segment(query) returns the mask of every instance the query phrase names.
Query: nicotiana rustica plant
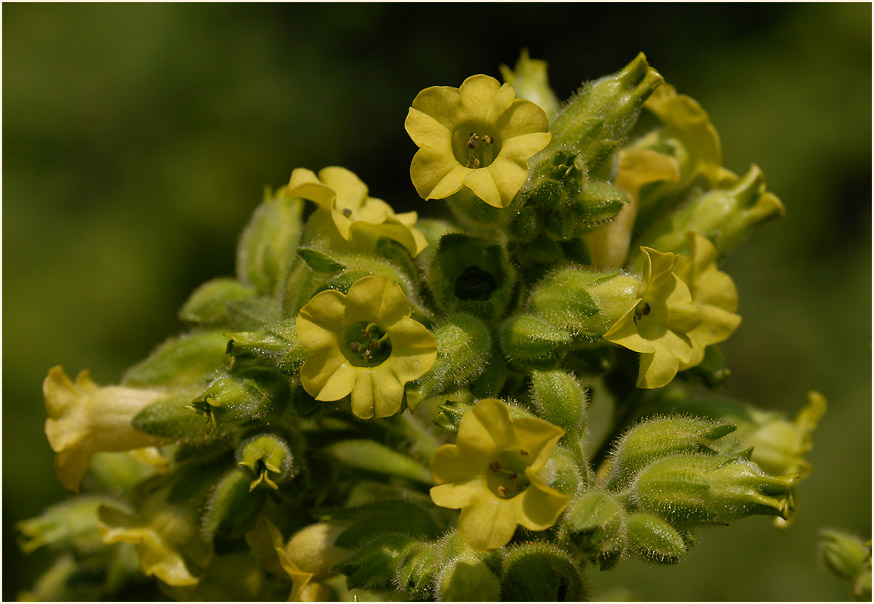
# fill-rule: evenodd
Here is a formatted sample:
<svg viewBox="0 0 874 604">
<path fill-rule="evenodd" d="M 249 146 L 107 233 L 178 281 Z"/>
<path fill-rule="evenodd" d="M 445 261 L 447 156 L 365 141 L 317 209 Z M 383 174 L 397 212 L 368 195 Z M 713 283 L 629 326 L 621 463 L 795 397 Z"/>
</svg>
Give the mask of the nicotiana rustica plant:
<svg viewBox="0 0 874 604">
<path fill-rule="evenodd" d="M 152 584 L 162 596 L 184 600 L 585 600 L 586 576 L 634 558 L 665 566 L 685 559 L 701 527 L 728 525 L 752 515 L 768 515 L 784 529 L 792 523 L 810 466 L 804 458 L 827 402 L 815 391 L 795 420 L 712 394 L 730 373 L 718 346 L 740 327 L 737 287 L 719 263 L 761 222 L 785 214 L 757 166 L 740 175 L 723 168 L 718 134 L 698 102 L 678 92 L 640 55 L 619 72 L 585 84 L 572 98 L 561 104 L 547 83 L 546 65 L 523 54 L 514 69 L 501 68 L 505 82 L 475 74 L 456 87 L 427 87 L 412 99 L 404 126 L 417 148 L 409 170 L 413 186 L 426 205 L 448 203 L 455 220 L 421 219 L 416 212 L 397 213 L 346 167 L 294 168 L 288 184 L 266 194 L 239 240 L 235 277 L 215 278 L 196 289 L 179 313 L 190 330 L 165 342 L 114 386 L 99 386 L 83 371 L 73 380 L 58 366 L 45 377 L 46 435 L 55 454 L 59 480 L 77 495 L 18 525 L 24 551 L 50 547 L 58 557 L 25 597 L 50 600 L 111 599 L 131 585 Z M 829 568 L 851 583 L 854 595 L 870 597 L 870 544 L 832 530 L 823 534 L 822 557 Z M 641 111 L 651 114 L 652 130 L 637 124 Z"/>
</svg>

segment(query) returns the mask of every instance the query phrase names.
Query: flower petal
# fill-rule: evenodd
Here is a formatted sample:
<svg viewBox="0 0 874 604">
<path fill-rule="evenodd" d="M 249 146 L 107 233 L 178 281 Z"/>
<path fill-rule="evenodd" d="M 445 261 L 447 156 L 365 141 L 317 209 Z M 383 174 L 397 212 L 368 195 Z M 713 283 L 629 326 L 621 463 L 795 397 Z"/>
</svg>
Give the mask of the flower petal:
<svg viewBox="0 0 874 604">
<path fill-rule="evenodd" d="M 419 147 L 431 147 L 451 155 L 451 140 L 452 132 L 446 125 L 434 117 L 428 114 L 411 107 L 405 122 L 405 129 L 415 144 Z"/>
<path fill-rule="evenodd" d="M 440 485 L 430 488 L 430 494 L 432 499 L 437 506 L 453 509 L 459 509 L 469 505 L 474 501 L 481 490 L 485 488 L 483 479 L 478 477 L 466 482 L 458 482 Z"/>
<path fill-rule="evenodd" d="M 326 357 L 326 364 L 318 368 L 320 373 L 313 375 L 317 369 L 305 371 L 308 360 L 300 370 L 301 383 L 306 391 L 318 401 L 334 401 L 339 400 L 351 393 L 355 386 L 360 374 L 359 368 L 351 366 L 348 362 L 340 353 L 336 353 Z"/>
<path fill-rule="evenodd" d="M 483 169 L 475 169 L 467 170 L 464 179 L 464 185 L 471 189 L 476 196 L 487 204 L 497 208 L 503 208 L 509 205 L 510 200 L 504 201 L 498 189 L 492 172 L 487 168 Z"/>
<path fill-rule="evenodd" d="M 355 210 L 361 207 L 367 199 L 368 188 L 353 172 L 338 166 L 330 166 L 319 171 L 319 179 L 326 185 L 335 191 L 337 196 L 336 203 L 341 210 L 347 208 Z"/>
<path fill-rule="evenodd" d="M 352 411 L 358 417 L 364 419 L 387 417 L 395 414 L 401 407 L 403 396 L 403 386 L 390 371 L 385 369 L 384 365 L 374 368 L 359 368 L 356 382 L 352 393 Z"/>
<path fill-rule="evenodd" d="M 531 530 L 537 531 L 544 530 L 554 525 L 563 510 L 571 499 L 571 497 L 558 492 L 547 485 L 540 478 L 532 479 L 531 485 L 525 492 L 513 499 L 517 504 L 517 519 L 519 524 Z"/>
<path fill-rule="evenodd" d="M 435 362 L 437 354 L 437 341 L 433 334 L 422 325 L 408 316 L 386 328 L 392 343 L 391 361 L 393 369 L 401 380 L 411 381 L 423 375 Z"/>
<path fill-rule="evenodd" d="M 350 288 L 346 296 L 346 311 L 345 316 L 347 326 L 360 321 L 376 322 L 384 329 L 388 329 L 403 318 L 411 316 L 411 307 L 402 289 L 390 278 L 383 276 L 373 276 L 360 279 Z"/>
<path fill-rule="evenodd" d="M 543 468 L 560 438 L 564 436 L 565 430 L 555 425 L 543 420 L 535 418 L 520 418 L 513 421 L 513 425 L 518 445 L 527 451 L 532 460 L 528 468 L 531 472 L 536 472 Z"/>
<path fill-rule="evenodd" d="M 484 118 L 489 107 L 502 87 L 501 83 L 493 77 L 481 74 L 467 77 L 459 88 L 461 99 L 466 114 L 474 119 L 481 120 Z M 505 85 L 511 92 L 512 87 Z"/>
<path fill-rule="evenodd" d="M 546 133 L 549 127 L 549 120 L 543 109 L 533 102 L 523 99 L 517 99 L 496 120 L 497 128 L 505 139 L 533 133 Z"/>
<path fill-rule="evenodd" d="M 312 297 L 301 309 L 296 322 L 297 332 L 303 346 L 307 351 L 321 347 L 321 340 L 317 343 L 309 344 L 318 337 L 319 332 L 313 330 L 311 326 L 319 327 L 334 334 L 346 311 L 346 298 L 342 293 L 335 290 L 325 290 Z"/>
<path fill-rule="evenodd" d="M 448 154 L 438 149 L 427 147 L 421 149 L 414 155 L 410 169 L 411 179 L 420 197 L 424 199 L 444 199 L 459 190 L 463 185 L 464 176 L 468 170 L 460 165 L 450 150 Z"/>
<path fill-rule="evenodd" d="M 679 365 L 679 359 L 675 356 L 657 349 L 656 352 L 649 354 L 642 354 L 640 360 L 640 369 L 637 383 L 637 387 L 650 389 L 657 388 L 667 385 L 674 377 L 678 371 Z"/>
<path fill-rule="evenodd" d="M 465 119 L 464 109 L 459 89 L 447 86 L 434 86 L 425 89 L 418 93 L 412 103 L 413 108 L 436 119 L 451 130 Z"/>
<path fill-rule="evenodd" d="M 490 493 L 481 491 L 475 501 L 467 507 L 463 507 L 458 522 L 458 528 L 464 542 L 472 548 L 482 551 L 496 549 L 508 543 L 516 530 L 517 521 L 516 504 L 511 500 L 501 500 Z"/>
<path fill-rule="evenodd" d="M 336 196 L 336 192 L 330 187 L 322 183 L 311 170 L 300 168 L 296 168 L 292 173 L 290 181 L 285 190 L 285 196 L 291 198 L 298 197 L 312 201 L 324 209 L 330 210 L 333 201 Z"/>
<path fill-rule="evenodd" d="M 434 481 L 439 484 L 467 482 L 478 476 L 482 479 L 482 475 L 489 462 L 489 458 L 472 455 L 468 452 L 462 452 L 457 445 L 443 445 L 434 452 L 430 462 L 430 467 Z M 437 505 L 445 506 L 441 503 L 435 501 Z"/>
<path fill-rule="evenodd" d="M 458 431 L 457 444 L 467 454 L 483 456 L 492 456 L 512 446 L 515 442 L 515 436 L 507 404 L 495 399 L 484 399 L 464 415 Z"/>
</svg>

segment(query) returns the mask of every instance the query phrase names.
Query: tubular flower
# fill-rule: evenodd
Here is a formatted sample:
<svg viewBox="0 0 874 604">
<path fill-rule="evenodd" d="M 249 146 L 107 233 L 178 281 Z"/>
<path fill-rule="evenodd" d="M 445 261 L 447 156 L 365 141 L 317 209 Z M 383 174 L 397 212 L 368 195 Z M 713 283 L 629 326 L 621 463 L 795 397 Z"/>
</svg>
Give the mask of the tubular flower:
<svg viewBox="0 0 874 604">
<path fill-rule="evenodd" d="M 425 327 L 411 318 L 411 307 L 400 287 L 392 280 L 382 275 L 362 278 L 351 286 L 346 295 L 334 290 L 323 291 L 312 298 L 301 310 L 296 323 L 298 336 L 308 356 L 300 371 L 301 382 L 307 393 L 321 401 L 336 401 L 350 394 L 353 414 L 363 419 L 386 417 L 398 412 L 402 402 L 404 384 L 423 375 L 435 362 L 437 354 L 437 340 Z"/>
<path fill-rule="evenodd" d="M 547 131 L 549 123 L 545 112 L 533 102 L 515 98 L 515 90 L 508 84 L 501 85 L 495 78 L 484 75 L 475 75 L 466 79 L 459 88 L 440 86 L 426 88 L 415 97 L 405 122 L 405 128 L 415 144 L 420 148 L 412 160 L 410 171 L 412 181 L 419 195 L 425 199 L 444 199 L 466 187 L 485 203 L 498 208 L 507 207 L 528 177 L 528 160 L 548 144 L 552 136 Z"/>
<path fill-rule="evenodd" d="M 360 237 L 375 239 L 385 237 L 400 242 L 414 257 L 428 245 L 423 233 L 414 227 L 418 217 L 416 211 L 396 214 L 388 203 L 368 196 L 368 187 L 353 173 L 345 168 L 333 166 L 322 169 L 317 176 L 310 170 L 299 168 L 294 170 L 285 192 L 285 197 L 298 197 L 310 200 L 329 212 L 334 225 L 342 238 L 347 241 Z"/>
<path fill-rule="evenodd" d="M 540 475 L 558 441 L 564 434 L 564 430 L 546 421 L 534 418 L 512 419 L 507 404 L 495 399 L 484 399 L 464 415 L 459 426 L 457 444 L 441 446 L 431 458 L 430 469 L 437 485 L 430 490 L 431 498 L 438 506 L 461 510 L 458 526 L 462 538 L 470 547 L 480 550 L 496 549 L 509 542 L 519 524 L 531 530 L 544 530 L 553 525 L 571 498 L 549 487 Z"/>
<path fill-rule="evenodd" d="M 59 365 L 50 369 L 43 385 L 45 405 L 49 417 L 45 425 L 45 432 L 51 446 L 56 453 L 56 468 L 60 482 L 68 489 L 78 491 L 83 477 L 94 454 L 100 451 L 125 451 L 162 444 L 164 440 L 132 428 L 131 421 L 138 412 L 151 403 L 168 395 L 158 391 L 113 386 L 101 387 L 91 380 L 87 371 L 80 372 L 73 384 Z"/>
<path fill-rule="evenodd" d="M 680 363 L 679 370 L 685 370 L 697 365 L 702 361 L 707 346 L 727 340 L 740 324 L 742 318 L 735 313 L 738 305 L 738 294 L 733 281 L 727 273 L 718 270 L 716 266 L 717 252 L 715 247 L 705 236 L 689 231 L 686 235 L 691 247 L 691 256 L 678 256 L 675 264 L 674 273 L 688 285 L 693 302 L 701 312 L 702 322 L 688 334 L 692 344 L 692 353 L 689 359 Z"/>
<path fill-rule="evenodd" d="M 681 367 L 686 365 L 695 354 L 690 333 L 702 323 L 702 313 L 694 303 L 689 287 L 674 271 L 677 255 L 670 253 L 663 253 L 642 246 L 644 261 L 644 276 L 633 304 L 625 314 L 603 335 L 603 339 L 642 354 L 637 384 L 641 388 L 659 388 L 669 383 Z"/>
<path fill-rule="evenodd" d="M 135 544 L 142 572 L 148 576 L 154 575 L 169 586 L 189 586 L 197 584 L 200 579 L 199 567 L 205 568 L 212 554 L 209 546 L 199 538 L 199 524 L 196 511 L 183 503 L 170 503 L 167 499 L 171 489 L 165 488 L 146 497 L 139 512 L 133 514 L 108 506 L 101 506 L 98 510 L 98 527 L 102 540 L 108 544 L 123 542 Z"/>
</svg>

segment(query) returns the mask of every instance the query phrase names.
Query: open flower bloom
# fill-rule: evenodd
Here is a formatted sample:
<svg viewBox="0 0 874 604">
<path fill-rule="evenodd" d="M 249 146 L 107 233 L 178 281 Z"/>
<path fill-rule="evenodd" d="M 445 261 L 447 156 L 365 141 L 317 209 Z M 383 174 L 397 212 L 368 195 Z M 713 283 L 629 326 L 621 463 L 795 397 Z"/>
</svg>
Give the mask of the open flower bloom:
<svg viewBox="0 0 874 604">
<path fill-rule="evenodd" d="M 396 214 L 387 202 L 368 196 L 368 188 L 353 172 L 341 167 L 328 167 L 319 171 L 318 177 L 310 170 L 299 168 L 294 170 L 284 193 L 286 197 L 300 197 L 314 202 L 321 208 L 329 212 L 334 225 L 342 238 L 347 241 L 359 238 L 377 239 L 383 237 L 400 242 L 414 257 L 428 245 L 423 233 L 416 228 L 417 212 Z"/>
<path fill-rule="evenodd" d="M 440 86 L 426 88 L 415 97 L 405 122 L 405 129 L 419 149 L 413 158 L 410 170 L 412 182 L 423 199 L 444 199 L 466 187 L 485 203 L 498 208 L 507 207 L 528 177 L 528 160 L 548 144 L 552 136 L 547 131 L 549 123 L 545 112 L 533 102 L 515 98 L 515 90 L 508 84 L 501 85 L 495 78 L 484 75 L 475 75 L 466 79 L 459 88 Z"/>
<path fill-rule="evenodd" d="M 149 404 L 168 395 L 160 391 L 113 386 L 101 387 L 91 380 L 87 371 L 80 372 L 73 384 L 59 365 L 50 369 L 43 385 L 45 406 L 49 416 L 45 425 L 45 432 L 51 446 L 56 453 L 56 468 L 60 482 L 68 489 L 78 491 L 83 477 L 94 454 L 100 451 L 125 451 L 162 444 L 165 440 L 137 430 L 130 424 L 135 415 Z"/>
<path fill-rule="evenodd" d="M 260 516 L 254 529 L 247 533 L 245 537 L 253 556 L 262 562 L 266 570 L 277 576 L 290 578 L 292 582 L 292 590 L 288 600 L 292 602 L 323 601 L 328 601 L 330 594 L 330 588 L 312 581 L 314 574 L 302 570 L 291 558 L 279 530 L 272 521 L 264 516 Z"/>
<path fill-rule="evenodd" d="M 659 388 L 669 383 L 681 367 L 686 365 L 693 357 L 694 344 L 689 334 L 702 323 L 702 313 L 694 303 L 688 286 L 673 272 L 677 255 L 670 253 L 662 253 L 643 246 L 644 275 L 634 303 L 624 315 L 603 335 L 603 339 L 642 354 L 637 386 L 641 388 Z"/>
<path fill-rule="evenodd" d="M 171 503 L 167 501 L 171 488 L 163 488 L 147 496 L 138 512 L 133 514 L 108 506 L 101 506 L 98 510 L 99 522 L 98 526 L 102 540 L 108 544 L 123 542 L 135 544 L 141 568 L 146 576 L 152 575 L 171 586 L 190 586 L 198 583 L 202 569 L 206 568 L 212 553 L 209 545 L 199 538 L 199 519 L 194 508 L 184 503 Z"/>
<path fill-rule="evenodd" d="M 461 510 L 458 525 L 460 534 L 465 543 L 476 550 L 490 550 L 508 544 L 518 524 L 535 531 L 544 530 L 553 525 L 570 499 L 549 486 L 540 475 L 558 441 L 564 434 L 564 430 L 546 421 L 534 418 L 512 419 L 507 404 L 495 399 L 484 399 L 463 416 L 458 430 L 457 445 L 442 445 L 431 458 L 430 467 L 437 486 L 430 488 L 431 497 L 436 505 Z"/>
<path fill-rule="evenodd" d="M 373 276 L 360 279 L 350 287 L 346 295 L 334 290 L 321 291 L 302 307 L 296 322 L 298 336 L 308 356 L 300 371 L 301 382 L 306 392 L 320 401 L 336 401 L 350 394 L 353 414 L 363 419 L 386 417 L 395 414 L 402 404 L 404 384 L 423 375 L 435 362 L 437 354 L 437 340 L 425 327 L 411 318 L 411 307 L 401 288 L 390 277 Z"/>
<path fill-rule="evenodd" d="M 707 346 L 727 340 L 740 324 L 741 317 L 735 313 L 738 305 L 738 294 L 733 281 L 727 273 L 718 270 L 716 266 L 717 252 L 715 247 L 705 236 L 689 231 L 686 235 L 691 247 L 691 257 L 678 255 L 673 272 L 688 285 L 693 302 L 701 312 L 702 322 L 688 334 L 692 344 L 693 352 L 687 360 L 680 363 L 679 370 L 685 370 L 697 365 L 702 361 Z"/>
</svg>

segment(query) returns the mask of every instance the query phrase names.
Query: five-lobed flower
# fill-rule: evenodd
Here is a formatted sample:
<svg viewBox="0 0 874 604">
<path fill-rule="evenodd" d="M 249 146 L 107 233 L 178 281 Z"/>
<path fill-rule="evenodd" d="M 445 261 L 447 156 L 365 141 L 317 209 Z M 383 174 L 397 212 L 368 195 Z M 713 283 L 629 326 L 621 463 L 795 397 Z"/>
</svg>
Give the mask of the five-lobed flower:
<svg viewBox="0 0 874 604">
<path fill-rule="evenodd" d="M 353 414 L 363 419 L 387 417 L 397 412 L 401 407 L 404 391 L 404 384 L 421 376 L 433 365 L 437 356 L 437 341 L 431 332 L 410 317 L 411 307 L 400 286 L 386 276 L 371 276 L 360 279 L 350 287 L 347 294 L 329 289 L 318 294 L 302 307 L 296 323 L 298 336 L 308 356 L 300 371 L 301 383 L 306 391 L 318 401 L 336 401 L 350 394 Z"/>
<path fill-rule="evenodd" d="M 428 245 L 424 234 L 415 227 L 418 217 L 416 211 L 396 214 L 388 203 L 368 195 L 368 188 L 354 173 L 342 167 L 332 166 L 320 170 L 318 176 L 310 170 L 302 168 L 294 169 L 284 193 L 286 197 L 300 197 L 314 202 L 322 209 L 330 213 L 330 219 L 344 241 L 373 240 L 383 237 L 394 240 L 402 245 L 415 257 Z"/>
<path fill-rule="evenodd" d="M 412 160 L 409 174 L 418 193 L 423 199 L 444 199 L 466 188 L 488 205 L 498 208 L 506 208 L 528 178 L 528 160 L 549 144 L 552 135 L 547 132 L 549 121 L 544 110 L 531 101 L 515 98 L 515 90 L 508 84 L 501 84 L 494 78 L 482 74 L 469 77 L 459 87 L 437 86 L 424 89 L 414 99 L 405 122 L 405 129 L 419 149 Z"/>
<path fill-rule="evenodd" d="M 458 526 L 461 537 L 467 545 L 478 550 L 489 550 L 501 547 L 510 541 L 518 524 L 536 532 L 553 526 L 570 498 L 549 486 L 541 474 L 557 442 L 566 433 L 563 429 L 538 418 L 512 418 L 507 404 L 497 399 L 483 399 L 461 418 L 456 445 L 444 445 L 437 449 L 430 462 L 431 472 L 437 485 L 430 490 L 432 500 L 438 506 L 461 510 Z"/>
</svg>

